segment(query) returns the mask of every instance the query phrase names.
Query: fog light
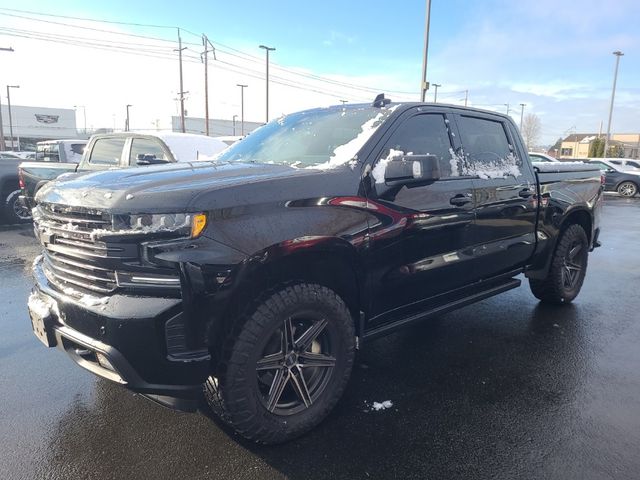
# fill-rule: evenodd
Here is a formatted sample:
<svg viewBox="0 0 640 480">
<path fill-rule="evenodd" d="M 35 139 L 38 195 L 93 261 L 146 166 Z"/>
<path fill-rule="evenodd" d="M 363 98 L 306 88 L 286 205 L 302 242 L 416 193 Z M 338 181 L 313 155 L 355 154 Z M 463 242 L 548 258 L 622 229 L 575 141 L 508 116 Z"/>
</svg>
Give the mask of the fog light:
<svg viewBox="0 0 640 480">
<path fill-rule="evenodd" d="M 96 357 L 98 362 L 102 367 L 115 372 L 115 369 L 108 359 L 103 353 L 97 352 L 96 353 Z"/>
</svg>

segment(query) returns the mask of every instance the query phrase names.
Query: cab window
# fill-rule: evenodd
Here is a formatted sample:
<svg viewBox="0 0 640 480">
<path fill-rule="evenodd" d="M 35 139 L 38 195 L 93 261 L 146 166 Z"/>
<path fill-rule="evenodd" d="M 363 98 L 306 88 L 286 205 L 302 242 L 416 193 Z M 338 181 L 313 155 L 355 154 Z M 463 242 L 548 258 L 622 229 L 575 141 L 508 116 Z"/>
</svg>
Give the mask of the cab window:
<svg viewBox="0 0 640 480">
<path fill-rule="evenodd" d="M 89 163 L 94 165 L 119 166 L 123 149 L 126 139 L 124 138 L 101 138 L 96 141 L 92 149 Z"/>
</svg>

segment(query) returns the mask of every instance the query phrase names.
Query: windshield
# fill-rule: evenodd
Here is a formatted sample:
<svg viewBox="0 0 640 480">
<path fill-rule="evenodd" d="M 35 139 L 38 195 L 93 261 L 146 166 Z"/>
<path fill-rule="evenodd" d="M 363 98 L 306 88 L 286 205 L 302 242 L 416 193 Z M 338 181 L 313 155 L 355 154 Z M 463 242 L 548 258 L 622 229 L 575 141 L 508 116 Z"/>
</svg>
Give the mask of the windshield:
<svg viewBox="0 0 640 480">
<path fill-rule="evenodd" d="M 36 161 L 55 162 L 59 162 L 59 148 L 58 144 L 38 144 L 36 147 Z"/>
<path fill-rule="evenodd" d="M 241 141 L 228 148 L 217 157 L 217 161 L 266 163 L 273 164 L 284 164 L 300 168 L 308 167 L 329 168 L 349 163 L 366 142 L 395 108 L 376 108 L 369 106 L 330 108 L 305 111 L 285 116 L 270 122 L 257 130 Z"/>
</svg>

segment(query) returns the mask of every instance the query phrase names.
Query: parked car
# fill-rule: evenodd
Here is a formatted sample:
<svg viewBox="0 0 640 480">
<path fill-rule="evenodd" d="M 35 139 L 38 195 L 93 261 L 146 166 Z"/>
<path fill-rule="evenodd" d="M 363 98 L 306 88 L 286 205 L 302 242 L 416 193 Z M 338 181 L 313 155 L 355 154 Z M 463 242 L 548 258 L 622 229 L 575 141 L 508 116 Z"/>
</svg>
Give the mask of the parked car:
<svg viewBox="0 0 640 480">
<path fill-rule="evenodd" d="M 605 174 L 605 191 L 616 192 L 622 196 L 627 197 L 633 197 L 638 193 L 640 186 L 640 170 L 637 170 L 617 165 L 610 159 L 596 158 L 588 159 L 588 163 L 597 166 Z"/>
<path fill-rule="evenodd" d="M 54 156 L 54 150 L 62 154 L 63 149 L 51 147 L 48 151 L 46 145 L 38 154 L 38 159 L 49 163 L 45 165 L 41 162 L 26 162 L 21 164 L 19 172 L 24 202 L 30 207 L 34 206 L 34 197 L 38 190 L 51 180 L 65 173 L 76 173 L 119 168 L 124 168 L 155 164 L 163 164 L 175 162 L 213 159 L 216 154 L 227 148 L 227 144 L 213 138 L 200 135 L 166 132 L 141 133 L 125 132 L 126 133 L 102 134 L 94 135 L 83 149 L 84 153 L 81 157 L 76 157 L 77 163 L 57 163 Z"/>
<path fill-rule="evenodd" d="M 2 157 L 5 156 L 9 158 L 20 158 L 24 160 L 31 159 L 35 159 L 35 152 L 33 151 L 3 151 L 1 152 L 0 153 L 0 158 L 4 158 Z"/>
<path fill-rule="evenodd" d="M 640 169 L 640 160 L 622 159 L 609 159 L 610 162 L 625 169 Z"/>
<path fill-rule="evenodd" d="M 536 152 L 528 152 L 529 158 L 530 158 L 532 162 L 559 162 L 559 160 L 551 156 L 542 153 Z"/>
<path fill-rule="evenodd" d="M 0 154 L 0 220 L 10 223 L 19 223 L 31 220 L 30 210 L 20 198 L 21 191 L 19 186 L 18 167 L 22 160 L 18 157 L 15 158 L 8 155 Z"/>
<path fill-rule="evenodd" d="M 0 152 L 0 159 L 20 159 L 21 157 L 12 152 L 5 151 L 1 151 L 3 152 Z"/>
<path fill-rule="evenodd" d="M 212 408 L 245 438 L 264 443 L 280 443 L 309 431 L 333 409 L 348 382 L 356 349 L 365 347 L 370 339 L 520 286 L 519 274 L 525 272 L 534 296 L 550 304 L 567 304 L 577 297 L 586 274 L 588 252 L 598 245 L 602 192 L 600 171 L 587 164 L 538 163 L 533 168 L 516 125 L 509 116 L 475 109 L 427 103 L 389 104 L 379 96 L 373 105 L 350 105 L 304 111 L 270 122 L 221 154 L 215 162 L 179 164 L 142 169 L 103 171 L 49 183 L 38 193 L 34 222 L 44 255 L 33 263 L 36 287 L 28 302 L 35 335 L 47 346 L 60 346 L 82 367 L 172 408 L 195 410 L 203 384 Z"/>
</svg>

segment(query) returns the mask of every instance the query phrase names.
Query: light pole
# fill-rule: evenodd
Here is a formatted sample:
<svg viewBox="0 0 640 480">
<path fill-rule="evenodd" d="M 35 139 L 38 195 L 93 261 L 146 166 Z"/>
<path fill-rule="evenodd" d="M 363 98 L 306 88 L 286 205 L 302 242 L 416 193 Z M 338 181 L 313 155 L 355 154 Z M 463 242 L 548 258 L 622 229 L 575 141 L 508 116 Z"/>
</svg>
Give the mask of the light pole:
<svg viewBox="0 0 640 480">
<path fill-rule="evenodd" d="M 503 104 L 503 105 L 507 107 L 506 111 L 506 115 L 509 115 L 510 109 L 510 104 L 509 103 Z"/>
<path fill-rule="evenodd" d="M 519 104 L 521 107 L 521 111 L 520 126 L 520 130 L 522 130 L 523 123 L 523 119 L 524 109 L 526 105 L 525 103 L 521 103 Z"/>
<path fill-rule="evenodd" d="M 0 151 L 2 151 L 6 149 L 5 144 L 3 126 L 1 110 L 1 94 L 0 96 Z M 0 51 L 14 52 L 13 48 L 11 47 L 0 47 Z"/>
<path fill-rule="evenodd" d="M 619 65 L 620 57 L 624 55 L 622 51 L 614 51 L 613 53 L 616 57 L 616 61 L 615 65 L 613 86 L 612 91 L 609 113 L 607 131 L 605 142 L 604 152 L 603 156 L 606 158 L 608 156 L 608 152 L 610 137 L 610 132 L 614 102 L 616 88 L 618 69 Z"/>
<path fill-rule="evenodd" d="M 236 136 L 236 119 L 238 115 L 233 115 L 232 119 L 233 125 L 233 136 Z"/>
<path fill-rule="evenodd" d="M 10 132 L 11 146 L 12 146 L 11 151 L 15 151 L 14 143 L 12 119 L 11 105 L 10 96 L 10 89 L 13 88 L 20 88 L 19 85 L 8 85 L 6 86 L 7 94 L 8 109 L 9 121 Z M 18 151 L 20 151 L 20 148 L 18 143 Z"/>
<path fill-rule="evenodd" d="M 437 94 L 438 88 L 442 86 L 441 84 L 437 84 L 433 83 L 434 91 L 434 103 L 437 103 Z"/>
<path fill-rule="evenodd" d="M 86 136 L 87 131 L 86 124 L 86 107 L 83 105 L 79 105 L 75 106 L 74 104 L 74 108 L 82 108 L 83 110 L 84 129 L 84 132 L 83 132 Z"/>
<path fill-rule="evenodd" d="M 338 100 L 344 105 L 349 102 L 347 101 L 349 100 L 340 99 L 342 100 Z"/>
<path fill-rule="evenodd" d="M 244 88 L 248 87 L 248 85 L 244 84 L 237 84 L 238 88 L 239 86 L 241 90 L 241 136 L 244 136 Z"/>
<path fill-rule="evenodd" d="M 269 52 L 277 50 L 273 47 L 269 47 L 264 45 L 259 45 L 259 48 L 266 50 L 266 119 L 265 123 L 269 123 Z"/>
<path fill-rule="evenodd" d="M 128 132 L 130 129 L 130 115 L 129 110 L 132 106 L 131 104 L 127 104 L 126 107 L 126 115 L 125 128 L 125 132 Z"/>
<path fill-rule="evenodd" d="M 425 27 L 425 32 L 424 51 L 422 71 L 421 92 L 421 101 L 425 103 L 426 92 L 429 86 L 426 80 L 427 78 L 427 66 L 428 54 L 429 36 L 430 18 L 431 0 L 426 0 Z"/>
</svg>

